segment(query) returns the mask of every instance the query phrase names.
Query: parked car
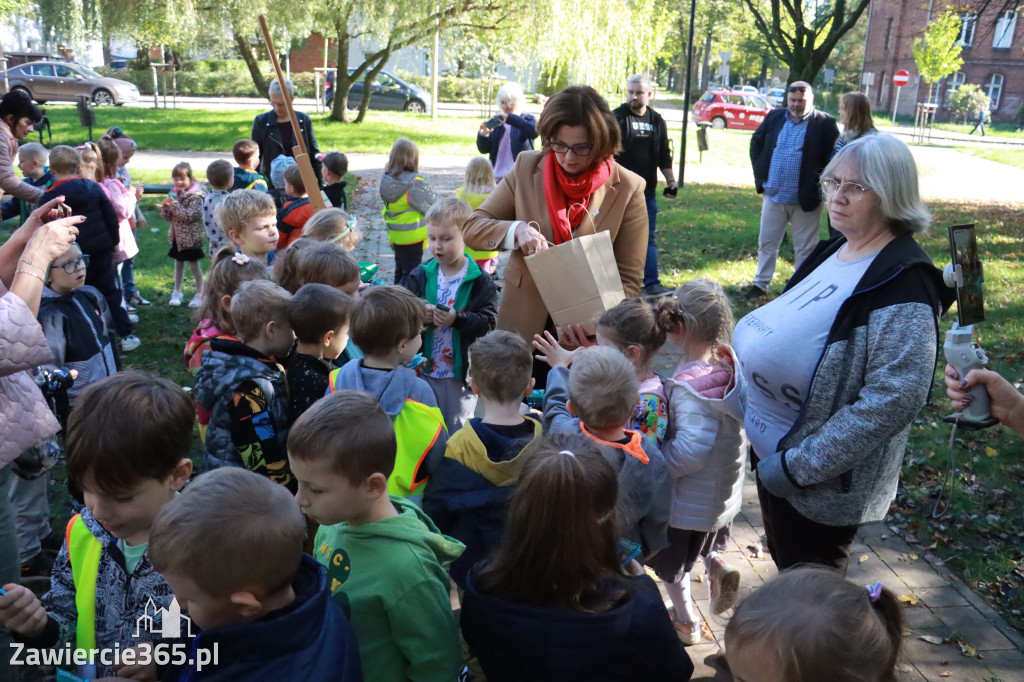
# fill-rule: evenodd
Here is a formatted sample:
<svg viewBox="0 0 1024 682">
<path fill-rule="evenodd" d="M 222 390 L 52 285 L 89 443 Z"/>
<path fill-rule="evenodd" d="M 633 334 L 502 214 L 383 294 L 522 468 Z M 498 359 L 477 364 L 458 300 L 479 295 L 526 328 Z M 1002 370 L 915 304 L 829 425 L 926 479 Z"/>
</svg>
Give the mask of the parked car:
<svg viewBox="0 0 1024 682">
<path fill-rule="evenodd" d="M 709 122 L 715 129 L 732 129 L 755 130 L 772 109 L 761 96 L 737 92 L 720 90 L 707 92 L 694 106 L 693 117 L 695 122 Z"/>
<path fill-rule="evenodd" d="M 764 97 L 770 106 L 775 107 L 781 107 L 786 105 L 786 88 L 772 88 L 767 91 Z"/>
<path fill-rule="evenodd" d="M 757 88 L 753 86 L 747 85 L 737 85 L 732 88 L 732 92 L 740 92 L 754 95 L 756 96 L 760 94 Z"/>
<path fill-rule="evenodd" d="M 62 101 L 75 102 L 79 95 L 88 95 L 95 105 L 120 105 L 140 100 L 139 89 L 133 84 L 123 80 L 103 76 L 89 67 L 72 62 L 53 60 L 44 60 L 26 63 L 8 70 L 8 78 L 11 90 L 21 90 L 40 104 L 50 101 Z"/>
<path fill-rule="evenodd" d="M 431 104 L 430 93 L 397 77 L 387 71 L 380 71 L 372 84 L 369 108 L 380 110 L 402 110 L 417 113 L 429 113 Z M 359 80 L 353 84 L 350 90 L 347 105 L 350 110 L 358 108 L 363 97 L 365 85 L 364 80 Z M 333 107 L 336 70 L 327 71 L 326 86 L 324 96 L 325 106 L 329 109 Z M 350 74 L 355 70 L 349 69 Z"/>
</svg>

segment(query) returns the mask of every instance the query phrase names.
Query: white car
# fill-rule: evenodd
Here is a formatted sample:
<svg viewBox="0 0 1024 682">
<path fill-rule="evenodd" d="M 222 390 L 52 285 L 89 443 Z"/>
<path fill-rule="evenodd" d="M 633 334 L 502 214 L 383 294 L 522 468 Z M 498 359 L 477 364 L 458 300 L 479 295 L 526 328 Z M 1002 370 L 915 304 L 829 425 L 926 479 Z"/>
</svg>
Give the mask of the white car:
<svg viewBox="0 0 1024 682">
<path fill-rule="evenodd" d="M 751 94 L 749 95 L 759 96 L 760 94 L 756 87 L 748 85 L 737 85 L 732 88 L 732 92 L 741 92 L 745 94 Z"/>
<path fill-rule="evenodd" d="M 786 105 L 786 88 L 770 88 L 764 96 L 770 105 L 774 107 L 781 107 Z"/>
</svg>

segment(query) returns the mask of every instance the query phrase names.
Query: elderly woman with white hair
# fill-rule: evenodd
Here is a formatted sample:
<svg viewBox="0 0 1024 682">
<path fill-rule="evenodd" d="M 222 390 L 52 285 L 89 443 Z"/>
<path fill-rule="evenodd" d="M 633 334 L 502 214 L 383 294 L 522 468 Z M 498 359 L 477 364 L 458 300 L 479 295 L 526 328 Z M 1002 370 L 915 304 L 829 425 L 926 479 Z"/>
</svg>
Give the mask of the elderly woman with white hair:
<svg viewBox="0 0 1024 682">
<path fill-rule="evenodd" d="M 780 570 L 800 563 L 825 564 L 845 574 L 853 538 L 860 524 L 882 521 L 894 497 L 910 427 L 931 391 L 938 344 L 938 318 L 952 303 L 952 292 L 913 235 L 927 228 L 932 219 L 920 199 L 916 166 L 908 147 L 888 134 L 859 138 L 841 149 L 822 172 L 821 185 L 832 225 L 841 235 L 820 243 L 802 264 L 779 297 L 745 316 L 735 325 L 734 346 L 746 384 L 745 427 L 750 443 L 764 525 L 772 557 Z"/>
<path fill-rule="evenodd" d="M 477 138 L 477 147 L 481 154 L 488 154 L 494 170 L 495 180 L 499 181 L 509 171 L 520 152 L 533 149 L 533 140 L 537 138 L 536 119 L 531 113 L 522 113 L 525 97 L 519 83 L 507 82 L 499 90 L 497 96 L 497 104 L 502 113 L 497 115 L 503 123 L 490 130 L 484 123 L 480 127 Z"/>
<path fill-rule="evenodd" d="M 271 172 L 271 162 L 281 155 L 294 157 L 293 148 L 297 143 L 285 103 L 281 84 L 276 78 L 269 84 L 268 97 L 273 109 L 255 117 L 252 130 L 251 137 L 258 145 L 260 150 L 260 159 L 259 172 L 269 180 Z M 316 175 L 319 181 L 321 177 L 321 162 L 315 157 L 319 152 L 310 117 L 304 113 L 295 111 L 301 135 Z M 294 99 L 294 86 L 291 80 L 286 78 L 283 83 L 291 98 Z"/>
</svg>

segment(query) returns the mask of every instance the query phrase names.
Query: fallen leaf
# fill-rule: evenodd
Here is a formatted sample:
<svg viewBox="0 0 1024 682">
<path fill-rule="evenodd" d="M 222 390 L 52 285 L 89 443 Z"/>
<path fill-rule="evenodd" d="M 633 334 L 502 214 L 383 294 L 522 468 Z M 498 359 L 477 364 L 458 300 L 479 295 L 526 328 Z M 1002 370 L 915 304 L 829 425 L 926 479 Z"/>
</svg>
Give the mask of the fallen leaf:
<svg viewBox="0 0 1024 682">
<path fill-rule="evenodd" d="M 963 641 L 959 640 L 957 642 L 960 648 L 962 655 L 969 657 L 977 657 L 977 652 L 975 648 Z"/>
<path fill-rule="evenodd" d="M 917 554 L 913 552 L 908 555 L 911 561 L 915 561 L 919 558 Z"/>
<path fill-rule="evenodd" d="M 869 555 L 865 554 L 864 554 L 859 557 L 859 563 L 863 563 L 867 561 L 869 559 Z"/>
<path fill-rule="evenodd" d="M 941 645 L 944 641 L 942 637 L 931 635 L 923 635 L 918 637 L 921 640 L 934 645 Z"/>
<path fill-rule="evenodd" d="M 908 595 L 900 595 L 899 600 L 904 603 L 907 603 L 911 605 L 915 605 L 918 604 L 919 600 L 917 596 L 913 594 Z"/>
<path fill-rule="evenodd" d="M 985 456 L 990 457 L 994 457 L 999 453 L 995 449 L 988 445 L 983 451 Z"/>
<path fill-rule="evenodd" d="M 952 672 L 948 671 L 943 671 L 939 673 L 939 677 L 944 677 L 944 678 L 952 676 Z"/>
</svg>

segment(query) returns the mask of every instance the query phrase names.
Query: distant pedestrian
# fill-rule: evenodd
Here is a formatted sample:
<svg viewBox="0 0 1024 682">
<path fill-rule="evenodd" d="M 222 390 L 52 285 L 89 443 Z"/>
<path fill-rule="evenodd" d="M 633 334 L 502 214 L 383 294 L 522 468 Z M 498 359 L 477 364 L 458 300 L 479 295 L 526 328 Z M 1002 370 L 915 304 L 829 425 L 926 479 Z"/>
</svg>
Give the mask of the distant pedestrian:
<svg viewBox="0 0 1024 682">
<path fill-rule="evenodd" d="M 981 106 L 978 111 L 978 116 L 974 127 L 969 134 L 973 135 L 975 131 L 980 129 L 982 138 L 985 136 L 985 123 L 989 121 L 990 113 L 989 104 L 986 103 Z"/>
</svg>

